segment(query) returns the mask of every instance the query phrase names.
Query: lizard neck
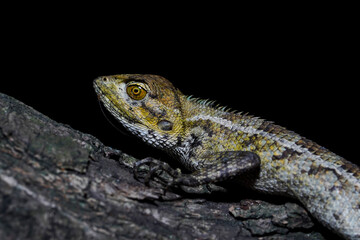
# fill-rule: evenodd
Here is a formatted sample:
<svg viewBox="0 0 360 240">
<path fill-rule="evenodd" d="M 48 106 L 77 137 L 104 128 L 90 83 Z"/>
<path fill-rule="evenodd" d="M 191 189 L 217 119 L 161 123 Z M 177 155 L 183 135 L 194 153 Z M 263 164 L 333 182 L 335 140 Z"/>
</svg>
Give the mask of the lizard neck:
<svg viewBox="0 0 360 240">
<path fill-rule="evenodd" d="M 185 128 L 185 133 L 188 128 L 193 128 L 191 119 L 199 117 L 203 117 L 207 118 L 211 120 L 211 118 L 216 119 L 231 119 L 235 115 L 241 116 L 233 111 L 232 112 L 226 107 L 221 107 L 218 105 L 214 106 L 214 101 L 198 99 L 183 95 L 181 100 L 182 106 L 182 116 L 184 120 Z"/>
<path fill-rule="evenodd" d="M 200 168 L 204 163 L 198 161 L 197 157 L 201 156 L 200 152 L 204 152 L 208 150 L 211 150 L 206 142 L 215 144 L 213 136 L 216 136 L 216 129 L 222 124 L 231 123 L 241 114 L 236 114 L 227 110 L 223 107 L 214 106 L 214 102 L 206 100 L 203 100 L 182 95 L 181 98 L 182 126 L 182 132 L 178 139 L 177 145 L 173 148 L 169 149 L 175 156 L 187 169 L 192 171 Z M 199 119 L 201 122 L 199 125 Z"/>
</svg>

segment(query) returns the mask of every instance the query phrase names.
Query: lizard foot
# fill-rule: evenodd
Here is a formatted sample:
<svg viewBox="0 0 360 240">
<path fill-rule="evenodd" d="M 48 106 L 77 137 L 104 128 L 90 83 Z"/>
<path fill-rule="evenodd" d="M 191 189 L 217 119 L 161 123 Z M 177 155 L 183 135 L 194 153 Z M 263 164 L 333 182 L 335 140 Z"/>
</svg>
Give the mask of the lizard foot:
<svg viewBox="0 0 360 240">
<path fill-rule="evenodd" d="M 226 192 L 225 188 L 218 186 L 214 184 L 209 184 L 197 185 L 196 180 L 190 176 L 181 173 L 180 169 L 174 169 L 170 167 L 167 163 L 149 157 L 134 163 L 134 177 L 138 180 L 146 184 L 146 185 L 150 185 L 150 181 L 153 180 L 158 183 L 162 185 L 165 195 L 169 188 L 176 187 L 180 188 L 184 192 L 192 194 L 210 194 L 213 192 Z M 185 186 L 187 185 L 194 185 L 196 186 Z"/>
<path fill-rule="evenodd" d="M 174 184 L 174 180 L 178 178 L 181 174 L 180 168 L 176 170 L 172 168 L 165 162 L 160 161 L 149 157 L 146 158 L 134 163 L 134 168 L 133 168 L 135 180 L 136 179 L 149 185 L 150 181 L 154 180 L 162 185 L 167 188 Z"/>
</svg>

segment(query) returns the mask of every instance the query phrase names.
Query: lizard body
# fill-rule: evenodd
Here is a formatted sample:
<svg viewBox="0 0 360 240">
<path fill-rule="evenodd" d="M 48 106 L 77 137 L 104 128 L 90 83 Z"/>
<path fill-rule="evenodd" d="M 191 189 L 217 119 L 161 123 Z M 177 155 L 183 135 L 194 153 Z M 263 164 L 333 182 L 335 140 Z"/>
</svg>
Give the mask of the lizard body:
<svg viewBox="0 0 360 240">
<path fill-rule="evenodd" d="M 191 174 L 174 175 L 173 185 L 197 186 L 203 184 L 214 183 L 230 179 L 259 191 L 272 194 L 281 194 L 293 197 L 301 201 L 311 214 L 326 226 L 347 239 L 360 239 L 360 171 L 357 166 L 313 142 L 291 131 L 265 120 L 240 113 L 233 112 L 214 106 L 213 102 L 196 99 L 184 95 L 166 79 L 155 75 L 123 74 L 99 78 L 94 81 L 94 86 L 99 98 L 107 109 L 129 130 L 146 142 L 151 145 L 164 150 L 175 156 L 185 168 L 189 170 Z"/>
</svg>

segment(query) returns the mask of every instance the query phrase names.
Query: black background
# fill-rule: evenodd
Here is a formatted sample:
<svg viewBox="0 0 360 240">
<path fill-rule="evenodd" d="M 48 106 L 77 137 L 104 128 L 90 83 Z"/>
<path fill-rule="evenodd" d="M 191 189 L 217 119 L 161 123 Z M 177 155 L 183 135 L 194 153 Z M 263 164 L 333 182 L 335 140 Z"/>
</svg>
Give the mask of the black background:
<svg viewBox="0 0 360 240">
<path fill-rule="evenodd" d="M 159 10 L 155 13 L 146 11 L 132 14 L 131 9 L 122 9 L 127 15 L 94 12 L 76 20 L 79 12 L 73 11 L 56 13 L 49 11 L 39 14 L 30 14 L 16 23 L 8 19 L 2 25 L 2 76 L 0 80 L 0 92 L 13 96 L 53 119 L 86 133 L 94 135 L 107 145 L 123 150 L 140 158 L 148 156 L 166 157 L 149 147 L 145 147 L 137 138 L 123 135 L 110 125 L 101 111 L 91 83 L 98 76 L 125 73 L 148 73 L 161 75 L 167 78 L 185 94 L 207 99 L 217 100 L 220 104 L 273 121 L 314 141 L 351 161 L 359 163 L 357 155 L 359 130 L 358 125 L 358 64 L 354 58 L 358 58 L 358 40 L 353 29 L 351 13 L 339 16 L 333 12 L 328 14 L 324 11 L 295 12 L 258 14 L 254 8 L 251 14 L 243 15 L 247 11 L 227 13 L 231 7 L 219 10 L 224 14 L 219 17 L 217 10 L 206 11 L 200 8 L 178 12 Z"/>
</svg>

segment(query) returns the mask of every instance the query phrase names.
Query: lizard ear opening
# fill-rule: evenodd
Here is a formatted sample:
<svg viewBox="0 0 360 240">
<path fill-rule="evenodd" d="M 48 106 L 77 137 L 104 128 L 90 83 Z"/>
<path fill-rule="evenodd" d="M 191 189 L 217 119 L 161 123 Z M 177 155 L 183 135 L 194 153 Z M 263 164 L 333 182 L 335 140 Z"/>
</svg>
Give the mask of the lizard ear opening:
<svg viewBox="0 0 360 240">
<path fill-rule="evenodd" d="M 169 131 L 173 129 L 173 123 L 169 121 L 165 120 L 162 120 L 157 123 L 159 124 L 157 124 L 160 129 L 164 131 Z"/>
</svg>

